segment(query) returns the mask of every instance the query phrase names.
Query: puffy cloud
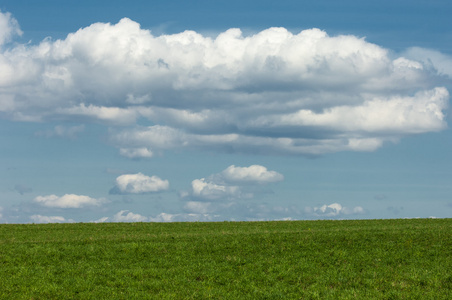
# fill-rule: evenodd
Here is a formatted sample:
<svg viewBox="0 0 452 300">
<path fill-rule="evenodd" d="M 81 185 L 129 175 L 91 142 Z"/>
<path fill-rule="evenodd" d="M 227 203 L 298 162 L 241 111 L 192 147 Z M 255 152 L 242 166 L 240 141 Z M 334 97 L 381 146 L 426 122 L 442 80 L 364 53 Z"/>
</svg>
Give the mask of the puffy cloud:
<svg viewBox="0 0 452 300">
<path fill-rule="evenodd" d="M 238 186 L 230 186 L 217 184 L 203 178 L 201 179 L 196 179 L 192 181 L 192 195 L 193 197 L 211 201 L 220 199 L 223 200 L 229 198 L 236 198 L 240 197 L 240 190 Z"/>
<path fill-rule="evenodd" d="M 80 208 L 88 206 L 99 206 L 106 202 L 106 199 L 100 198 L 102 199 L 97 199 L 82 195 L 68 194 L 64 194 L 66 195 L 60 197 L 55 195 L 39 196 L 34 199 L 34 203 L 35 202 L 43 206 L 49 207 L 62 208 Z"/>
<path fill-rule="evenodd" d="M 269 171 L 263 166 L 257 165 L 253 165 L 249 167 L 237 167 L 232 165 L 219 173 L 213 174 L 206 178 L 196 179 L 192 181 L 190 191 L 181 193 L 181 198 L 189 201 L 185 208 L 189 211 L 195 211 L 199 212 L 208 210 L 208 204 L 202 204 L 198 201 L 232 201 L 240 199 L 246 199 L 253 198 L 255 192 L 260 190 L 256 185 L 264 185 L 283 180 L 283 176 L 275 171 Z"/>
<path fill-rule="evenodd" d="M 284 179 L 283 175 L 275 171 L 268 171 L 266 167 L 258 165 L 253 165 L 249 167 L 237 167 L 232 165 L 220 173 L 220 176 L 227 182 L 242 184 L 264 184 L 281 181 Z"/>
<path fill-rule="evenodd" d="M 122 155 L 133 158 L 148 157 L 169 149 L 208 149 L 214 151 L 233 151 L 249 153 L 312 155 L 341 151 L 371 151 L 407 135 L 443 130 L 446 126 L 444 112 L 448 105 L 449 93 L 443 86 L 450 83 L 449 57 L 438 52 L 415 48 L 398 57 L 391 57 L 388 50 L 353 35 L 330 36 L 320 29 L 308 29 L 294 34 L 283 28 L 271 28 L 246 37 L 239 29 L 230 29 L 213 38 L 191 31 L 176 34 L 155 36 L 130 19 L 124 18 L 116 24 L 96 23 L 70 34 L 63 40 L 46 39 L 37 45 L 19 45 L 0 52 L 0 116 L 14 120 L 28 121 L 67 120 L 79 122 L 98 122 L 112 126 L 135 125 L 132 129 L 111 131 L 111 139 Z M 9 13 L 0 13 L 0 39 L 6 40 L 20 29 Z M 142 124 L 153 124 L 147 127 L 136 126 Z"/>
<path fill-rule="evenodd" d="M 444 88 L 436 88 L 429 91 L 423 91 L 416 94 L 412 97 L 396 97 L 389 99 L 371 99 L 358 106 L 338 106 L 325 110 L 320 113 L 315 113 L 310 110 L 300 110 L 294 113 L 277 117 L 271 125 L 272 127 L 285 126 L 315 126 L 334 129 L 343 132 L 355 133 L 366 132 L 370 133 L 385 132 L 396 134 L 411 133 L 420 133 L 428 131 L 438 131 L 445 128 L 445 124 L 441 121 L 444 117 L 442 111 L 447 105 L 446 100 L 449 96 L 448 91 Z M 272 119 L 267 118 L 267 122 Z"/>
<path fill-rule="evenodd" d="M 357 207 L 351 208 L 345 207 L 338 203 L 332 203 L 334 204 L 326 205 L 326 204 L 319 207 L 313 207 L 315 208 L 307 207 L 305 208 L 305 212 L 309 214 L 311 214 L 318 217 L 336 217 L 340 216 L 349 215 L 364 214 L 365 210 L 360 206 L 355 206 Z"/>
<path fill-rule="evenodd" d="M 126 210 L 121 210 L 121 211 L 114 215 L 111 220 L 113 221 L 111 222 L 144 222 L 148 221 L 148 218 L 139 214 L 135 214 Z M 107 221 L 105 220 L 107 219 L 102 219 L 103 222 Z"/>
<path fill-rule="evenodd" d="M 156 176 L 147 176 L 141 173 L 135 174 L 125 174 L 120 176 L 116 178 L 116 186 L 109 193 L 130 194 L 138 194 L 154 192 L 158 192 L 168 190 L 169 186 L 168 180 L 163 180 Z"/>
<path fill-rule="evenodd" d="M 75 222 L 74 220 L 70 219 L 68 219 L 68 220 L 61 216 L 47 216 L 37 215 L 36 215 L 29 216 L 33 223 L 71 223 Z"/>
</svg>

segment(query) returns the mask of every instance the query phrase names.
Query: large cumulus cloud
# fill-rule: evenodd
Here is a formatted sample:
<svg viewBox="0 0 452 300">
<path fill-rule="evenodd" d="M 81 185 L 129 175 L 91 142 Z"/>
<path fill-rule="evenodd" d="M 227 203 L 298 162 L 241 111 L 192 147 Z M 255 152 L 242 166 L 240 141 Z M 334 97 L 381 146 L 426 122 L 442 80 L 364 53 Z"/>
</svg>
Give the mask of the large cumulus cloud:
<svg viewBox="0 0 452 300">
<path fill-rule="evenodd" d="M 283 28 L 271 28 L 246 37 L 239 29 L 230 29 L 213 38 L 189 30 L 178 34 L 155 36 L 130 19 L 124 18 L 116 24 L 96 23 L 70 34 L 63 40 L 46 39 L 37 45 L 17 45 L 4 48 L 0 54 L 0 117 L 23 121 L 69 120 L 77 122 L 96 122 L 116 127 L 111 133 L 111 140 L 123 155 L 133 158 L 148 157 L 169 149 L 205 149 L 220 151 L 311 155 L 340 151 L 373 151 L 389 141 L 395 141 L 407 135 L 443 130 L 447 125 L 444 116 L 450 95 L 444 85 L 449 70 L 437 71 L 438 67 L 427 56 L 433 52 L 417 50 L 396 58 L 388 50 L 353 35 L 330 36 L 320 29 L 308 29 L 295 34 Z M 17 22 L 8 14 L 0 14 L 0 41 L 4 42 L 20 32 Z M 436 58 L 451 61 L 448 57 L 434 53 Z"/>
</svg>

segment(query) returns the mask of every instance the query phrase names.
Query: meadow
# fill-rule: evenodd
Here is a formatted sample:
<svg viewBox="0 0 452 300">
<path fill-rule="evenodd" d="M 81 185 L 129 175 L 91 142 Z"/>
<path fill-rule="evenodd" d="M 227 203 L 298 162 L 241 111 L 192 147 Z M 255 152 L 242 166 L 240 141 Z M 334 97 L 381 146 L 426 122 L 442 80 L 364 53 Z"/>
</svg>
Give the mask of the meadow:
<svg viewBox="0 0 452 300">
<path fill-rule="evenodd" d="M 300 221 L 183 223 L 144 223 L 6 224 L 0 225 L 0 299 L 7 299 L 388 299 L 452 299 L 452 219 L 398 219 L 389 220 Z"/>
</svg>

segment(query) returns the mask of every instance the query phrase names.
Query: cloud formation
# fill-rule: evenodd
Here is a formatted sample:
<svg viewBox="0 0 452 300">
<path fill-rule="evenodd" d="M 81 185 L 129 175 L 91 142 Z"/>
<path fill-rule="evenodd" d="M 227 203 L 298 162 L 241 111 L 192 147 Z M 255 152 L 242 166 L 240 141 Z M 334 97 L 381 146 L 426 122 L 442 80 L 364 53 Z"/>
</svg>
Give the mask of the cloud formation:
<svg viewBox="0 0 452 300">
<path fill-rule="evenodd" d="M 261 208 L 254 205 L 250 205 L 247 200 L 255 198 L 257 194 L 262 195 L 270 192 L 266 186 L 284 180 L 283 175 L 275 171 L 269 170 L 266 167 L 258 165 L 252 165 L 248 167 L 240 167 L 232 165 L 222 171 L 204 178 L 192 180 L 191 187 L 188 191 L 181 191 L 180 196 L 181 200 L 185 202 L 183 209 L 185 213 L 166 218 L 166 219 L 187 220 L 196 220 L 213 221 L 230 220 L 235 218 L 248 220 L 264 219 Z"/>
<path fill-rule="evenodd" d="M 228 183 L 235 183 L 240 185 L 247 184 L 266 184 L 274 182 L 282 181 L 284 179 L 283 175 L 275 171 L 268 171 L 266 167 L 258 165 L 253 165 L 249 167 L 238 167 L 231 165 L 223 171 L 217 176 L 217 180 L 223 180 Z"/>
<path fill-rule="evenodd" d="M 147 176 L 141 173 L 135 174 L 125 174 L 120 176 L 116 178 L 116 184 L 114 188 L 109 193 L 116 194 L 141 194 L 146 193 L 159 192 L 164 191 L 169 189 L 169 180 L 163 180 L 156 176 Z"/>
<path fill-rule="evenodd" d="M 34 202 L 46 207 L 63 208 L 80 208 L 90 206 L 99 206 L 106 202 L 106 199 L 98 199 L 92 198 L 88 196 L 71 194 L 66 194 L 60 197 L 55 195 L 40 196 L 34 197 Z"/>
<path fill-rule="evenodd" d="M 206 212 L 208 204 L 199 203 L 198 201 L 205 201 L 209 202 L 216 201 L 222 202 L 253 198 L 255 193 L 261 190 L 255 185 L 265 185 L 283 180 L 283 175 L 275 171 L 269 171 L 264 166 L 254 165 L 247 167 L 237 167 L 232 165 L 219 173 L 213 174 L 206 178 L 196 179 L 192 181 L 190 190 L 181 193 L 181 198 L 189 201 L 185 208 L 191 211 L 195 210 L 198 212 Z"/>
<path fill-rule="evenodd" d="M 315 208 L 307 207 L 305 208 L 305 212 L 314 216 L 318 217 L 322 217 L 331 218 L 349 215 L 355 215 L 364 214 L 365 210 L 360 206 L 355 206 L 357 207 L 351 208 L 345 207 L 338 203 L 331 203 L 333 204 L 326 205 L 326 204 L 319 207 L 313 207 Z"/>
<path fill-rule="evenodd" d="M 83 123 L 92 122 L 118 127 L 111 131 L 111 140 L 124 156 L 132 158 L 148 158 L 170 149 L 183 149 L 272 154 L 313 155 L 341 151 L 373 151 L 387 142 L 393 142 L 407 135 L 438 131 L 447 127 L 444 112 L 448 108 L 449 92 L 443 85 L 451 80 L 449 66 L 439 64 L 452 61 L 447 55 L 412 48 L 405 56 L 392 57 L 388 50 L 353 35 L 330 36 L 320 29 L 308 29 L 295 34 L 284 28 L 271 28 L 246 37 L 239 28 L 230 29 L 211 39 L 191 30 L 176 34 L 155 36 L 130 19 L 124 18 L 116 24 L 96 23 L 70 34 L 63 40 L 46 39 L 37 45 L 16 45 L 0 51 L 0 117 L 18 121 L 39 121 L 64 120 Z M 0 44 L 20 33 L 19 25 L 8 13 L 0 13 Z M 119 126 L 132 125 L 125 130 Z"/>
<path fill-rule="evenodd" d="M 0 9 L 0 46 L 12 40 L 12 38 L 16 35 L 21 36 L 22 32 L 18 23 L 16 19 L 12 17 L 11 13 L 7 12 L 6 13 L 2 13 Z"/>
<path fill-rule="evenodd" d="M 113 216 L 111 220 L 113 222 L 144 222 L 148 221 L 148 218 L 139 214 L 135 214 L 126 210 L 122 210 Z M 103 220 L 106 221 L 106 219 Z"/>
</svg>

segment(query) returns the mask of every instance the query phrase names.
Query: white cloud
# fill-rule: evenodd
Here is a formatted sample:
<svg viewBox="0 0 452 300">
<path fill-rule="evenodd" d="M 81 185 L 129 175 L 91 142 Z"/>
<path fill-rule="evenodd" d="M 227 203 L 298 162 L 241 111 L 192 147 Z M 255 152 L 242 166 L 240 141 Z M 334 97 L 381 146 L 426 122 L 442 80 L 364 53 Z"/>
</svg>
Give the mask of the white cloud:
<svg viewBox="0 0 452 300">
<path fill-rule="evenodd" d="M 67 116 L 70 120 L 72 117 L 90 120 L 97 120 L 108 124 L 112 124 L 125 125 L 134 123 L 136 121 L 137 115 L 136 111 L 133 109 L 114 107 L 96 106 L 91 104 L 87 107 L 83 102 L 79 106 L 66 108 L 57 109 L 57 113 Z"/>
<path fill-rule="evenodd" d="M 49 207 L 62 208 L 80 208 L 88 206 L 99 206 L 106 202 L 106 199 L 101 198 L 97 199 L 82 195 L 68 194 L 64 194 L 66 195 L 60 197 L 55 195 L 39 196 L 34 199 L 34 203 L 35 202 L 43 206 Z"/>
<path fill-rule="evenodd" d="M 60 216 L 47 216 L 37 215 L 33 215 L 29 217 L 31 219 L 33 223 L 74 223 L 75 221 L 71 219 L 65 219 L 64 217 Z"/>
<path fill-rule="evenodd" d="M 303 110 L 277 118 L 272 126 L 315 126 L 334 129 L 339 131 L 352 133 L 367 132 L 371 133 L 386 132 L 395 134 L 412 133 L 419 133 L 431 131 L 437 131 L 445 129 L 446 124 L 442 121 L 444 117 L 442 110 L 447 107 L 447 101 L 449 94 L 445 88 L 437 88 L 432 90 L 419 92 L 413 97 L 396 97 L 389 99 L 371 99 L 358 106 L 338 106 L 319 113 L 315 113 L 310 110 Z"/>
<path fill-rule="evenodd" d="M 255 192 L 260 191 L 260 187 L 255 185 L 257 184 L 261 186 L 283 180 L 283 176 L 275 171 L 269 171 L 263 166 L 257 165 L 253 165 L 249 167 L 237 167 L 232 165 L 219 173 L 213 174 L 206 178 L 196 179 L 192 181 L 190 191 L 181 193 L 181 198 L 189 201 L 186 206 L 186 210 L 200 212 L 209 208 L 208 204 L 202 204 L 198 201 L 205 201 L 209 202 L 214 201 L 226 202 L 241 199 L 246 199 L 253 198 Z"/>
<path fill-rule="evenodd" d="M 326 204 L 319 207 L 313 207 L 315 208 L 307 207 L 305 208 L 305 212 L 309 215 L 313 215 L 319 217 L 328 217 L 326 218 L 335 217 L 349 215 L 364 214 L 365 212 L 364 208 L 360 206 L 355 206 L 357 207 L 351 208 L 345 207 L 338 203 L 331 203 L 333 204 L 326 205 Z"/>
<path fill-rule="evenodd" d="M 148 218 L 139 214 L 135 214 L 126 210 L 121 210 L 121 211 L 114 215 L 111 220 L 113 221 L 111 222 L 144 222 L 148 221 Z"/>
<path fill-rule="evenodd" d="M 449 92 L 443 87 L 451 82 L 450 57 L 433 50 L 411 48 L 402 56 L 391 58 L 388 50 L 353 35 L 330 36 L 320 29 L 308 29 L 294 34 L 283 28 L 271 28 L 246 37 L 238 28 L 230 29 L 213 38 L 191 31 L 168 35 L 155 36 L 130 19 L 124 18 L 118 24 L 96 23 L 70 34 L 63 40 L 46 39 L 38 45 L 18 45 L 0 52 L 0 113 L 11 120 L 29 121 L 68 120 L 81 123 L 94 121 L 113 126 L 133 125 L 132 129 L 111 131 L 111 139 L 122 155 L 133 158 L 148 157 L 169 149 L 184 149 L 273 154 L 315 155 L 340 151 L 373 151 L 387 142 L 393 142 L 407 135 L 443 130 L 447 126 L 444 113 L 448 106 Z M 17 24 L 9 13 L 0 13 L 0 39 L 5 41 L 19 31 Z M 141 124 L 153 124 L 148 127 L 137 126 Z"/>
<path fill-rule="evenodd" d="M 120 149 L 120 153 L 123 157 L 124 156 L 131 158 L 148 158 L 153 157 L 153 153 L 149 149 L 145 147 L 140 147 L 142 148 L 122 148 Z"/>
<path fill-rule="evenodd" d="M 132 194 L 138 194 L 164 191 L 169 189 L 169 184 L 168 180 L 163 180 L 156 176 L 147 176 L 141 173 L 135 174 L 125 174 L 120 176 L 116 178 L 116 184 L 115 188 L 111 190 L 111 193 Z"/>
<path fill-rule="evenodd" d="M 1 46 L 7 42 L 8 42 L 16 35 L 22 35 L 22 32 L 17 21 L 14 17 L 12 17 L 11 13 L 5 12 L 7 13 L 2 13 L 0 9 L 0 46 Z"/>
<path fill-rule="evenodd" d="M 91 222 L 95 223 L 103 223 L 108 221 L 110 219 L 107 217 L 103 217 L 94 221 Z"/>
<path fill-rule="evenodd" d="M 231 186 L 219 184 L 210 181 L 203 178 L 200 179 L 196 179 L 192 181 L 192 196 L 202 199 L 211 201 L 216 200 L 224 200 L 224 199 L 240 197 L 240 190 L 238 186 Z"/>
<path fill-rule="evenodd" d="M 266 184 L 274 182 L 282 181 L 284 179 L 283 175 L 277 172 L 273 171 L 268 171 L 266 167 L 258 165 L 253 165 L 249 167 L 237 167 L 232 165 L 220 173 L 221 177 L 227 182 L 242 184 Z"/>
</svg>

